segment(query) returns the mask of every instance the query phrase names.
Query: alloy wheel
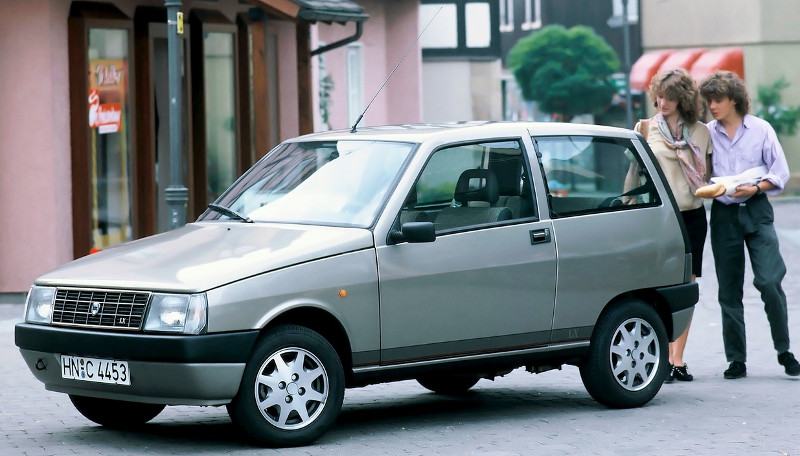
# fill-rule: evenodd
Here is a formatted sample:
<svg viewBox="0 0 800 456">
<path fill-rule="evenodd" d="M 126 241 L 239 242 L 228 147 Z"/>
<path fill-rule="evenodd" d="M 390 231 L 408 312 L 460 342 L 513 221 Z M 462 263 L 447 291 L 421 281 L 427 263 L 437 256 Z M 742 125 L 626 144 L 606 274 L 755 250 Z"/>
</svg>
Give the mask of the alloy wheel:
<svg viewBox="0 0 800 456">
<path fill-rule="evenodd" d="M 328 375 L 322 363 L 313 353 L 299 347 L 289 347 L 281 350 L 268 357 L 259 370 L 255 385 L 255 399 L 262 416 L 272 425 L 282 430 L 294 430 L 302 428 L 312 423 L 322 411 L 328 398 L 330 385 Z"/>
<path fill-rule="evenodd" d="M 611 348 L 609 354 L 609 360 L 612 372 L 619 385 L 630 391 L 637 391 L 645 388 L 652 382 L 658 370 L 660 359 L 660 350 L 657 335 L 653 327 L 646 320 L 639 318 L 630 318 L 622 323 L 617 329 L 611 341 Z"/>
</svg>

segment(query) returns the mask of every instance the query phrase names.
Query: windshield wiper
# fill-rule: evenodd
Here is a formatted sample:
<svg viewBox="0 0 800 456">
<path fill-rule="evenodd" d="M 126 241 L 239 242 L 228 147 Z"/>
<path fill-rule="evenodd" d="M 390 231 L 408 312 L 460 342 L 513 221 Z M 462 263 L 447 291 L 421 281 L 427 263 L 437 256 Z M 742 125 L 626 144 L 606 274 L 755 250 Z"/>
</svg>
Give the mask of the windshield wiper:
<svg viewBox="0 0 800 456">
<path fill-rule="evenodd" d="M 247 216 L 227 207 L 223 206 L 214 203 L 210 203 L 207 207 L 228 216 L 234 218 L 241 220 L 247 223 L 254 223 L 254 221 Z"/>
</svg>

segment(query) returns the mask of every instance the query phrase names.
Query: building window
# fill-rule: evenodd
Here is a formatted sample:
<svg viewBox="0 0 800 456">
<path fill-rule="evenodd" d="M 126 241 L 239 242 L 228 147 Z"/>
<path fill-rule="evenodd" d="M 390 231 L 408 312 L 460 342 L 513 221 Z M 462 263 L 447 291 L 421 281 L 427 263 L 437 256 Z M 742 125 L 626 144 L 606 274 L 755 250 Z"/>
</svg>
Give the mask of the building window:
<svg viewBox="0 0 800 456">
<path fill-rule="evenodd" d="M 347 96 L 347 105 L 348 125 L 353 126 L 363 110 L 363 46 L 359 43 L 352 43 L 346 46 Z"/>
<path fill-rule="evenodd" d="M 132 239 L 131 210 L 132 205 L 131 188 L 131 132 L 129 126 L 129 52 L 128 31 L 123 29 L 90 28 L 88 33 L 89 83 L 88 101 L 89 105 L 89 157 L 91 189 L 91 210 L 92 248 L 100 249 Z"/>
<path fill-rule="evenodd" d="M 278 34 L 274 31 L 268 30 L 266 34 L 265 49 L 266 47 L 266 74 L 269 75 L 266 82 L 267 100 L 267 122 L 269 127 L 268 140 L 268 147 L 263 148 L 258 150 L 257 154 L 262 154 L 277 145 L 280 141 L 280 111 L 279 98 L 280 90 L 278 77 L 279 71 L 279 58 L 280 50 L 278 42 Z"/>
<path fill-rule="evenodd" d="M 437 3 L 421 4 L 419 17 L 420 23 L 420 30 L 430 23 L 432 25 L 427 28 L 421 37 L 421 46 L 424 48 L 456 48 L 458 44 L 457 9 L 456 4 Z"/>
<path fill-rule="evenodd" d="M 524 21 L 521 25 L 522 30 L 533 30 L 541 28 L 542 25 L 541 20 L 541 0 L 524 0 Z"/>
<path fill-rule="evenodd" d="M 466 44 L 468 48 L 488 48 L 491 44 L 491 35 L 490 8 L 488 3 L 467 3 L 465 12 Z"/>
<path fill-rule="evenodd" d="M 237 162 L 237 143 L 235 121 L 234 38 L 232 33 L 208 32 L 204 37 L 205 106 L 206 112 L 206 139 L 207 151 L 206 156 L 208 177 L 207 188 L 207 204 L 217 199 L 226 188 L 230 186 L 238 175 Z"/>
<path fill-rule="evenodd" d="M 514 31 L 514 0 L 500 0 L 499 3 L 500 27 L 500 32 L 510 32 Z"/>
<path fill-rule="evenodd" d="M 499 40 L 500 42 L 499 2 L 484 0 L 421 0 L 419 20 L 419 29 L 424 31 L 420 39 L 424 58 L 435 57 L 451 57 L 484 59 L 485 58 L 498 58 L 500 54 Z M 512 3 L 503 1 L 508 5 Z"/>
</svg>

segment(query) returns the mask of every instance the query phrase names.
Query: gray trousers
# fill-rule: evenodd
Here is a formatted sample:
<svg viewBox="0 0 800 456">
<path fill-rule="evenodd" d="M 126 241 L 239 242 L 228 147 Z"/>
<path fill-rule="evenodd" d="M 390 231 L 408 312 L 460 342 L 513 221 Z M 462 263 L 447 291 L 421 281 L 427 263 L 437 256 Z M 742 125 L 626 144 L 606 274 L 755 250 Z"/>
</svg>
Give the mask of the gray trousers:
<svg viewBox="0 0 800 456">
<path fill-rule="evenodd" d="M 772 206 L 764 194 L 750 198 L 745 203 L 727 205 L 713 200 L 710 219 L 710 236 L 719 287 L 718 300 L 721 307 L 723 340 L 727 362 L 739 361 L 746 362 L 746 339 L 743 300 L 743 292 L 745 265 L 744 246 L 747 247 L 754 276 L 754 285 L 760 293 L 771 331 L 774 347 L 779 354 L 790 349 L 786 296 L 782 288 L 781 282 L 786 273 L 786 268 L 779 250 L 778 239 L 773 225 L 774 215 Z"/>
</svg>

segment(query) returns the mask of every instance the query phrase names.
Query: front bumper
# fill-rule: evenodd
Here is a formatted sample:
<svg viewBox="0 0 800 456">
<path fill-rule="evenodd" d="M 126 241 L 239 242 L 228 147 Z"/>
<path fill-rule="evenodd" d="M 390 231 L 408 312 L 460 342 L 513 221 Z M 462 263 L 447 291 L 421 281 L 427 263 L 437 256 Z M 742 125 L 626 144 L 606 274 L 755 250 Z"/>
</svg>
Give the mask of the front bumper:
<svg viewBox="0 0 800 456">
<path fill-rule="evenodd" d="M 230 402 L 238 390 L 246 362 L 258 336 L 257 331 L 202 335 L 161 335 L 104 331 L 94 331 L 20 323 L 15 326 L 15 342 L 31 372 L 49 390 L 71 394 L 129 401 L 175 405 L 220 405 Z M 61 378 L 60 354 L 128 361 L 132 384 L 126 386 L 87 382 Z"/>
</svg>

